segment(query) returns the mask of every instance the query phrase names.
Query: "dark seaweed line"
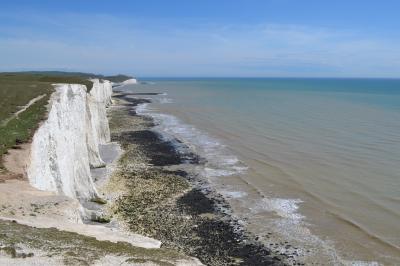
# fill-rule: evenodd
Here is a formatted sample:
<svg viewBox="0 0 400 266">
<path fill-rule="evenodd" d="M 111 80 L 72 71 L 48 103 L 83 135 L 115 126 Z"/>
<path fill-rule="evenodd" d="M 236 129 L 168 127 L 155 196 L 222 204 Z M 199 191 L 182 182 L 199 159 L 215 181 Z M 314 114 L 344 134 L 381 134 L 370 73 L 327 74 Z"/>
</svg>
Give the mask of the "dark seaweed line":
<svg viewBox="0 0 400 266">
<path fill-rule="evenodd" d="M 121 94 L 114 96 L 126 101 L 127 115 L 134 117 L 143 117 L 147 121 L 151 121 L 148 129 L 135 131 L 124 131 L 113 139 L 125 143 L 133 143 L 139 146 L 156 170 L 163 175 L 167 176 L 171 174 L 183 178 L 189 182 L 191 189 L 176 199 L 176 204 L 153 209 L 155 213 L 144 213 L 149 216 L 154 215 L 161 222 L 156 222 L 154 230 L 158 232 L 151 235 L 160 239 L 165 245 L 179 249 L 191 256 L 198 257 L 205 265 L 284 265 L 285 254 L 274 254 L 264 245 L 258 241 L 258 237 L 244 231 L 243 227 L 223 209 L 230 210 L 229 206 L 223 197 L 204 184 L 205 181 L 194 175 L 183 171 L 167 171 L 162 167 L 190 163 L 194 164 L 199 163 L 199 157 L 194 154 L 181 154 L 175 147 L 171 141 L 166 141 L 158 134 L 150 129 L 155 126 L 152 118 L 137 115 L 134 109 L 137 105 L 151 102 L 147 99 L 132 98 L 132 94 Z M 189 221 L 179 218 L 185 216 L 192 217 Z M 188 157 L 193 159 L 188 161 Z"/>
</svg>

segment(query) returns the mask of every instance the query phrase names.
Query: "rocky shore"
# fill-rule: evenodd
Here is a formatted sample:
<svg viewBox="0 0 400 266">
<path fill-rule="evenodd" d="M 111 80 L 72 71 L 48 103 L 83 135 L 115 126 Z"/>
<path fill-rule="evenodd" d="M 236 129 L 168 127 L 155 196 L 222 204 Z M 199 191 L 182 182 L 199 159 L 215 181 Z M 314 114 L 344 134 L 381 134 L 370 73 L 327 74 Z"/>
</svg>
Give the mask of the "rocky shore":
<svg viewBox="0 0 400 266">
<path fill-rule="evenodd" d="M 119 161 L 119 166 L 112 176 L 109 183 L 106 187 L 107 193 L 115 196 L 115 200 L 109 210 L 110 215 L 122 220 L 130 230 L 162 241 L 164 247 L 176 249 L 197 258 L 206 265 L 283 265 L 287 255 L 274 253 L 259 241 L 259 237 L 250 234 L 244 231 L 240 223 L 231 216 L 229 206 L 220 195 L 204 184 L 207 182 L 189 171 L 185 171 L 185 165 L 202 163 L 202 159 L 190 152 L 181 152 L 177 150 L 171 141 L 167 141 L 157 132 L 153 130 L 154 122 L 151 117 L 138 115 L 135 110 L 136 106 L 143 103 L 148 103 L 149 99 L 143 99 L 143 94 L 137 95 L 130 93 L 119 92 L 113 95 L 115 104 L 110 112 L 110 127 L 112 140 L 120 143 L 124 152 Z"/>
<path fill-rule="evenodd" d="M 105 108 L 111 104 L 112 87 L 110 82 L 94 80 L 92 89 L 88 92 L 86 86 L 79 84 L 61 84 L 56 86 L 55 91 L 51 96 L 47 118 L 39 126 L 33 137 L 32 142 L 16 147 L 6 155 L 5 165 L 11 175 L 22 176 L 17 179 L 0 179 L 0 218 L 0 265 L 202 265 L 197 259 L 186 256 L 180 251 L 165 247 L 160 247 L 160 241 L 126 231 L 112 216 L 105 215 L 114 204 L 113 199 L 121 199 L 104 193 L 103 186 L 107 183 L 117 161 L 120 150 L 117 143 L 110 143 L 109 125 Z M 11 168 L 9 162 L 13 162 Z"/>
</svg>

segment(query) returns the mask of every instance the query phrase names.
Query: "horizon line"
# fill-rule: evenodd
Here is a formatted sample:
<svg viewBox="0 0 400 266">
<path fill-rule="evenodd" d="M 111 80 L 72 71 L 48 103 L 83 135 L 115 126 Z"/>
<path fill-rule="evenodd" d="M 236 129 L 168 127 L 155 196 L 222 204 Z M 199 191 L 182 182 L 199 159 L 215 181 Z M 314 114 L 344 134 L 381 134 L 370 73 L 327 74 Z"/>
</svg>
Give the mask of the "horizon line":
<svg viewBox="0 0 400 266">
<path fill-rule="evenodd" d="M 54 69 L 50 68 L 45 70 L 44 69 L 38 70 L 30 69 L 32 70 L 1 70 L 0 74 L 14 72 L 12 73 L 37 72 L 58 72 L 75 73 L 73 72 L 101 75 L 130 75 L 136 78 L 142 78 L 149 79 L 147 78 L 166 79 L 168 78 L 173 79 L 211 79 L 222 79 L 226 78 L 235 79 L 245 78 L 250 79 L 385 79 L 396 80 L 400 79 L 400 77 L 393 77 L 377 76 L 373 77 L 361 76 L 210 76 L 202 75 L 197 76 L 195 75 L 191 76 L 187 75 L 183 76 L 171 75 L 138 75 L 132 74 L 128 72 L 117 71 L 107 72 L 109 71 L 101 72 L 91 71 L 63 69 Z"/>
<path fill-rule="evenodd" d="M 132 75 L 135 77 L 133 78 L 142 79 L 140 78 L 149 79 L 151 78 L 156 79 L 161 79 L 167 78 L 174 79 L 195 79 L 193 78 L 200 79 L 242 79 L 240 78 L 249 79 L 388 79 L 399 80 L 400 78 L 400 77 L 363 77 L 357 76 L 351 77 L 329 76 L 324 77 L 312 76 L 306 76 L 308 77 L 300 76 L 138 76 Z"/>
</svg>

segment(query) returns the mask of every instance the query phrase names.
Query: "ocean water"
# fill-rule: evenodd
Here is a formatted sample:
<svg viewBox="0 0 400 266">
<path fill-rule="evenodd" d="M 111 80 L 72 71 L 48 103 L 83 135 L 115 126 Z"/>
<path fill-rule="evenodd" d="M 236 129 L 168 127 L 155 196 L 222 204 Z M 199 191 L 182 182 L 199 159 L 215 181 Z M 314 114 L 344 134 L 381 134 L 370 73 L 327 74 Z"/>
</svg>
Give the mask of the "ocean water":
<svg viewBox="0 0 400 266">
<path fill-rule="evenodd" d="M 208 180 L 226 197 L 233 207 L 234 213 L 248 229 L 261 236 L 262 241 L 274 248 L 272 243 L 289 241 L 290 247 L 275 247 L 295 256 L 308 264 L 314 263 L 328 265 L 400 265 L 400 80 L 378 79 L 278 79 L 149 79 L 143 84 L 128 86 L 124 89 L 140 92 L 159 92 L 163 95 L 154 96 L 151 104 L 140 106 L 138 112 L 153 116 L 158 123 L 157 129 L 169 136 L 175 136 L 207 160 L 206 164 L 197 168 L 198 173 Z"/>
</svg>

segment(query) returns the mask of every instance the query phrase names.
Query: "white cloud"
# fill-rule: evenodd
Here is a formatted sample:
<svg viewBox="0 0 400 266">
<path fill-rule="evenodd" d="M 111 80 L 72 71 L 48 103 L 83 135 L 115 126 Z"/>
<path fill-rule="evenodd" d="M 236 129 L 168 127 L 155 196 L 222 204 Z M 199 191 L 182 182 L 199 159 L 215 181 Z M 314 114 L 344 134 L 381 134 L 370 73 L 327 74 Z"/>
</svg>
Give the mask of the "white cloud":
<svg viewBox="0 0 400 266">
<path fill-rule="evenodd" d="M 68 68 L 86 71 L 113 72 L 123 72 L 141 75 L 210 76 L 377 76 L 399 77 L 400 69 L 400 39 L 371 36 L 366 33 L 347 29 L 333 29 L 296 25 L 285 25 L 269 23 L 256 25 L 217 25 L 208 23 L 184 24 L 180 21 L 164 21 L 136 20 L 128 18 L 119 18 L 101 14 L 97 15 L 58 14 L 52 16 L 28 15 L 6 16 L 0 13 L 0 21 L 7 19 L 10 23 L 0 23 L 0 69 L 4 70 L 22 68 Z"/>
</svg>

